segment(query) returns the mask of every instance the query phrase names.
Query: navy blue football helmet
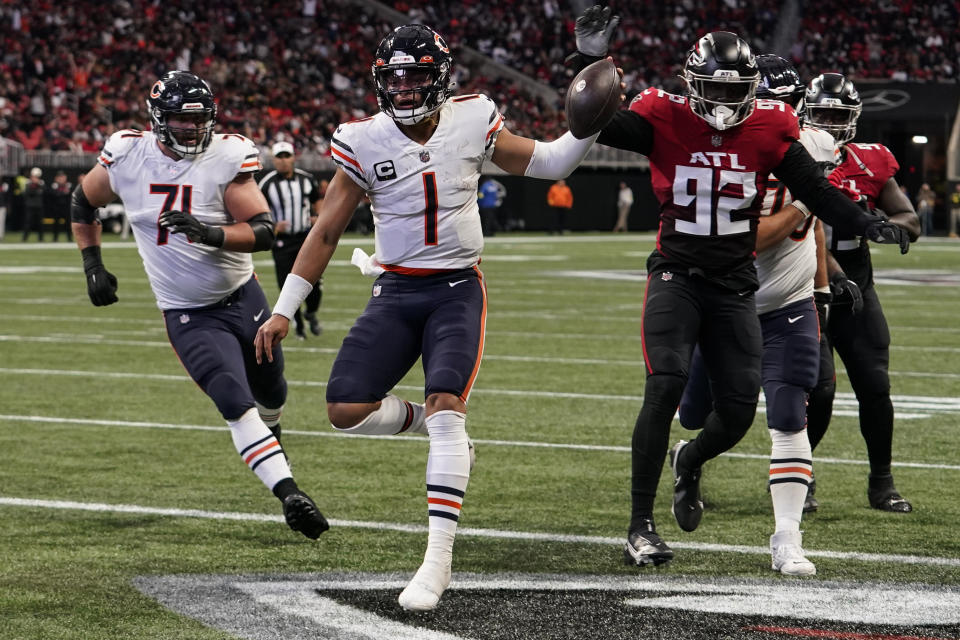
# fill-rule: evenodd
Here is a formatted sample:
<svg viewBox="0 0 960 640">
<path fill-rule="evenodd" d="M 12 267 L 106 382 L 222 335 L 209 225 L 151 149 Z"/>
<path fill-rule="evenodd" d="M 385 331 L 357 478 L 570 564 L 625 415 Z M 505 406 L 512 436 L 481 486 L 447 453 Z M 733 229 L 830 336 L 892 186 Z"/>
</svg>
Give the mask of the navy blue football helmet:
<svg viewBox="0 0 960 640">
<path fill-rule="evenodd" d="M 417 123 L 436 112 L 452 93 L 453 85 L 451 74 L 453 60 L 448 47 L 442 37 L 431 28 L 421 24 L 409 24 L 398 27 L 380 42 L 372 67 L 378 102 L 381 110 L 397 122 L 408 125 Z"/>
<path fill-rule="evenodd" d="M 212 140 L 217 114 L 217 108 L 212 91 L 207 83 L 194 74 L 186 71 L 169 71 L 153 84 L 147 100 L 147 105 L 152 125 L 152 130 L 160 142 L 183 156 L 195 156 L 204 152 Z M 193 126 L 171 126 L 170 121 L 172 117 L 177 123 L 192 122 Z"/>
<path fill-rule="evenodd" d="M 801 81 L 798 73 L 791 63 L 780 56 L 769 54 L 757 55 L 756 60 L 760 74 L 760 81 L 756 93 L 757 98 L 778 100 L 786 103 L 793 107 L 799 114 L 803 111 L 803 103 L 806 87 Z"/>
</svg>

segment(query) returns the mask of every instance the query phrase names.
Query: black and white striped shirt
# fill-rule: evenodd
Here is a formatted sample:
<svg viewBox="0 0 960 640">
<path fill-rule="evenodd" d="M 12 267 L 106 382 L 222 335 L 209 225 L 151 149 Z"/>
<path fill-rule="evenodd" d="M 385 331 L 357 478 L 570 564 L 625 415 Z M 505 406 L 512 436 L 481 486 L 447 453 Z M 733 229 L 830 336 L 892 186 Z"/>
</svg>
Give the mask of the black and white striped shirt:
<svg viewBox="0 0 960 640">
<path fill-rule="evenodd" d="M 290 228 L 283 233 L 297 236 L 309 231 L 313 205 L 319 198 L 319 190 L 316 180 L 308 172 L 295 168 L 293 176 L 288 179 L 274 170 L 265 175 L 259 183 L 259 187 L 266 198 L 276 222 L 286 221 L 290 222 Z"/>
</svg>

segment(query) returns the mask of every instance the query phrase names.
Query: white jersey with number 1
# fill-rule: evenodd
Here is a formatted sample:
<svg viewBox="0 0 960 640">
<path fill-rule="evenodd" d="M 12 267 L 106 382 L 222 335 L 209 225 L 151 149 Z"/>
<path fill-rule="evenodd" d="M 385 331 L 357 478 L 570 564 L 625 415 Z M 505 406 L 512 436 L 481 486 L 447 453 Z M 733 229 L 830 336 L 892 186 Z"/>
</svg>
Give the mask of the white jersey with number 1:
<svg viewBox="0 0 960 640">
<path fill-rule="evenodd" d="M 756 263 L 760 287 L 756 294 L 756 302 L 758 314 L 766 313 L 813 296 L 814 280 L 817 266 L 814 230 L 815 218 L 811 215 L 777 245 L 757 254 Z M 838 163 L 839 151 L 833 138 L 829 133 L 806 125 L 800 129 L 800 141 L 816 162 L 828 171 Z M 774 176 L 770 176 L 761 215 L 771 215 L 793 201 L 791 194 Z"/>
<path fill-rule="evenodd" d="M 482 95 L 467 95 L 448 99 L 440 109 L 438 126 L 430 139 L 422 145 L 408 138 L 391 118 L 382 112 L 368 118 L 340 125 L 332 138 L 330 154 L 339 167 L 368 194 L 375 225 L 375 259 L 389 269 L 399 270 L 468 268 L 477 264 L 483 244 L 477 199 L 478 183 L 484 161 L 492 156 L 496 137 L 503 127 L 503 119 L 493 101 Z"/>
<path fill-rule="evenodd" d="M 238 174 L 255 172 L 261 167 L 257 148 L 250 140 L 237 134 L 215 134 L 207 149 L 197 157 L 175 160 L 163 154 L 154 133 L 134 130 L 124 130 L 113 134 L 107 141 L 97 161 L 107 169 L 112 190 L 120 197 L 159 308 L 164 310 L 203 307 L 217 302 L 244 284 L 254 274 L 251 253 L 230 251 L 192 242 L 183 234 L 172 234 L 159 226 L 158 217 L 164 210 L 187 211 L 204 224 L 222 226 L 235 222 L 225 210 L 224 193 L 228 185 Z"/>
</svg>

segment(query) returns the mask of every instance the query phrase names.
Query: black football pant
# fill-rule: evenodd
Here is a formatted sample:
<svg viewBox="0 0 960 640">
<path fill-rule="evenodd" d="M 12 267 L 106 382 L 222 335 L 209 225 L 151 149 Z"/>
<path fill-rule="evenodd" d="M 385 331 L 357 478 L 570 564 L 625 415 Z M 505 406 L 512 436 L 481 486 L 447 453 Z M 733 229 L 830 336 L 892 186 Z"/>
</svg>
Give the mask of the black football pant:
<svg viewBox="0 0 960 640">
<path fill-rule="evenodd" d="M 671 425 L 683 392 L 693 349 L 699 343 L 714 395 L 714 408 L 705 421 L 703 430 L 683 451 L 683 466 L 693 468 L 733 447 L 749 429 L 755 414 L 761 381 L 762 336 L 753 293 L 742 295 L 699 278 L 659 269 L 649 274 L 643 312 L 642 343 L 647 372 L 643 404 L 635 425 L 632 441 L 632 510 L 630 530 L 638 529 L 641 520 L 652 517 L 657 488 L 667 450 Z"/>
<path fill-rule="evenodd" d="M 865 441 L 872 475 L 885 475 L 890 473 L 894 414 L 890 396 L 889 365 L 890 333 L 876 292 L 872 284 L 862 291 L 864 308 L 854 316 L 849 305 L 830 305 L 827 328 L 821 335 L 827 339 L 822 346 L 820 381 L 810 396 L 808 406 L 808 431 L 812 447 L 816 447 L 829 426 L 835 390 L 833 349 L 840 355 L 859 405 L 860 430 Z"/>
<path fill-rule="evenodd" d="M 272 249 L 278 285 L 281 289 L 287 276 L 291 272 L 298 253 L 306 237 L 306 233 L 287 236 L 279 235 Z M 316 313 L 320 306 L 322 297 L 322 278 L 314 284 L 313 288 L 306 298 L 306 313 L 311 314 Z M 301 310 L 298 308 L 295 313 L 295 319 L 298 331 L 302 331 L 304 326 Z"/>
</svg>

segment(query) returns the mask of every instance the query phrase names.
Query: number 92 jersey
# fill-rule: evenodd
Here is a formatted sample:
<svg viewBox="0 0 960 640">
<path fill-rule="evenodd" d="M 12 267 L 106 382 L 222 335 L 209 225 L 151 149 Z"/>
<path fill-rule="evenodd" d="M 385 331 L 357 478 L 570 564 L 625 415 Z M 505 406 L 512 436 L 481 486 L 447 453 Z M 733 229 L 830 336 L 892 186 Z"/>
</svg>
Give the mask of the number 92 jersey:
<svg viewBox="0 0 960 640">
<path fill-rule="evenodd" d="M 163 154 L 154 133 L 123 129 L 108 139 L 98 159 L 99 163 L 107 169 L 111 188 L 121 199 L 159 309 L 181 309 L 207 306 L 220 300 L 244 284 L 254 274 L 251 253 L 230 251 L 192 242 L 183 234 L 172 234 L 158 226 L 158 217 L 164 210 L 179 210 L 189 212 L 204 224 L 222 226 L 235 222 L 225 210 L 223 195 L 228 185 L 239 174 L 260 170 L 259 153 L 252 141 L 238 134 L 216 134 L 204 152 L 192 159 L 175 160 Z"/>
<path fill-rule="evenodd" d="M 408 138 L 391 118 L 382 112 L 370 117 L 340 125 L 331 140 L 331 156 L 344 173 L 364 189 L 370 199 L 375 226 L 376 259 L 388 269 L 459 269 L 477 265 L 483 242 L 477 199 L 478 182 L 484 160 L 492 156 L 497 136 L 504 126 L 503 118 L 492 100 L 482 95 L 466 95 L 449 99 L 440 109 L 438 126 L 430 139 L 422 145 Z"/>
<path fill-rule="evenodd" d="M 752 114 L 741 125 L 722 131 L 714 129 L 692 112 L 685 97 L 650 88 L 635 98 L 629 108 L 644 118 L 654 128 L 654 142 L 649 155 L 653 190 L 661 206 L 657 249 L 667 263 L 700 270 L 709 278 L 728 282 L 731 287 L 751 286 L 756 289 L 756 276 L 753 267 L 758 219 L 769 173 L 780 164 L 790 144 L 799 138 L 798 118 L 792 108 L 782 102 L 759 99 Z"/>
</svg>

